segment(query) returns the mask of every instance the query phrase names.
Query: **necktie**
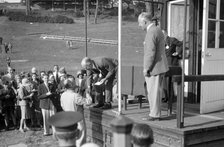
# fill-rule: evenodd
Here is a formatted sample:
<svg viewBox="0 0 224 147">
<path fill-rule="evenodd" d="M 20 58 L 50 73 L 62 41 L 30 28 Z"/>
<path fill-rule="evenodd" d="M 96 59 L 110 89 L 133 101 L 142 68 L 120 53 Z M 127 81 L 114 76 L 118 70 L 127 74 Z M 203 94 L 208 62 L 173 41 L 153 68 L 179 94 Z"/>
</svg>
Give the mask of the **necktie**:
<svg viewBox="0 0 224 147">
<path fill-rule="evenodd" d="M 56 83 L 58 83 L 58 73 L 56 71 Z"/>
</svg>

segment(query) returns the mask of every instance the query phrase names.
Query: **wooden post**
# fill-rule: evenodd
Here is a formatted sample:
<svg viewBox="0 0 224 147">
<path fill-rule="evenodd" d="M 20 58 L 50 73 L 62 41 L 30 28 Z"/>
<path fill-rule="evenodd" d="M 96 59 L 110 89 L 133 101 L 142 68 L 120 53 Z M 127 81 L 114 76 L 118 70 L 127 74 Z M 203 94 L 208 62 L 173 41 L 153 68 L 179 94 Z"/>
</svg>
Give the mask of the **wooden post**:
<svg viewBox="0 0 224 147">
<path fill-rule="evenodd" d="M 128 95 L 123 95 L 125 94 L 122 95 L 123 101 L 123 110 L 127 110 L 127 99 Z"/>
<path fill-rule="evenodd" d="M 172 81 L 172 79 L 171 74 L 168 78 L 168 92 L 167 90 L 168 96 L 168 116 L 171 116 L 172 114 L 172 106 L 174 93 L 174 89 Z"/>
<path fill-rule="evenodd" d="M 88 46 L 87 48 L 88 43 L 86 42 L 88 42 L 87 37 L 87 0 L 84 0 L 84 8 L 82 9 L 84 9 L 85 23 L 85 56 L 88 57 Z"/>
<path fill-rule="evenodd" d="M 177 115 L 176 113 L 177 117 L 177 128 L 183 128 L 184 124 L 184 96 L 182 100 L 182 95 L 181 97 L 183 90 L 182 92 L 182 87 L 181 82 L 178 82 L 178 86 L 177 89 L 178 93 L 177 98 L 177 109 L 176 107 Z"/>
<path fill-rule="evenodd" d="M 190 52 L 189 61 L 189 75 L 197 75 L 198 73 L 198 52 L 197 41 L 197 37 L 198 31 L 197 33 L 198 25 L 199 21 L 197 13 L 198 12 L 197 7 L 198 9 L 198 1 L 193 0 L 189 0 L 189 5 L 190 3 L 189 10 L 190 8 L 189 15 L 189 35 L 189 40 L 187 40 L 189 43 L 189 54 Z M 192 94 L 189 97 L 189 102 L 193 103 L 198 101 L 197 98 L 197 82 L 190 82 L 188 85 L 188 90 L 189 94 Z"/>
<path fill-rule="evenodd" d="M 139 109 L 143 108 L 142 107 L 142 96 L 140 96 L 139 98 L 138 96 L 139 105 Z"/>
<path fill-rule="evenodd" d="M 117 117 L 119 118 L 114 119 L 111 123 L 111 128 L 113 132 L 113 138 L 114 142 L 113 146 L 116 147 L 129 147 L 131 146 L 131 142 L 130 135 L 133 124 L 133 121 L 130 119 L 121 115 L 119 116 Z"/>
</svg>

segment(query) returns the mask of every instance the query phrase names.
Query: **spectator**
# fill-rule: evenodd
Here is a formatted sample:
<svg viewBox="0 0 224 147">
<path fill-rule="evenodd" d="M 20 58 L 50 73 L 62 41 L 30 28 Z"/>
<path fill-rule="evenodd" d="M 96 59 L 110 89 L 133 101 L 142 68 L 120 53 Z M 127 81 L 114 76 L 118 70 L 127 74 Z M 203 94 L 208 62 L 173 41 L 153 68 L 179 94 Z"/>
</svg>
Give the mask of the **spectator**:
<svg viewBox="0 0 224 147">
<path fill-rule="evenodd" d="M 17 74 L 16 73 L 15 78 L 14 86 L 16 97 L 16 102 L 15 111 L 15 115 L 17 123 L 18 125 L 21 118 L 21 112 L 19 104 L 20 99 L 19 101 L 19 94 L 18 96 L 19 89 L 22 85 L 21 76 Z"/>
<path fill-rule="evenodd" d="M 5 45 L 3 43 L 3 39 L 4 38 L 0 37 L 0 53 L 5 54 L 6 53 L 5 50 Z"/>
<path fill-rule="evenodd" d="M 31 72 L 31 74 L 38 74 L 38 72 L 36 68 L 37 67 L 32 67 Z"/>
<path fill-rule="evenodd" d="M 153 132 L 150 126 L 146 124 L 135 124 L 132 129 L 131 134 L 131 141 L 133 145 L 133 147 L 151 147 L 151 145 L 152 145 L 154 141 Z"/>
<path fill-rule="evenodd" d="M 59 77 L 64 76 L 68 75 L 67 74 L 66 69 L 65 71 L 65 67 L 61 67 L 59 70 Z"/>
<path fill-rule="evenodd" d="M 65 91 L 61 96 L 61 105 L 63 110 L 66 111 L 78 111 L 77 109 L 77 105 L 88 105 L 92 103 L 92 99 L 89 94 L 87 94 L 87 98 L 83 98 L 80 94 L 74 92 L 73 87 L 73 82 L 67 79 L 64 84 L 65 84 Z M 79 123 L 80 129 L 84 130 L 83 133 L 82 137 L 78 141 L 80 145 L 85 142 L 85 132 L 86 126 L 85 128 L 85 123 L 84 119 Z M 82 115 L 84 116 L 83 112 Z"/>
<path fill-rule="evenodd" d="M 55 76 L 51 75 L 49 77 L 49 83 L 48 81 L 49 85 L 49 88 L 52 93 L 51 100 L 53 104 L 56 109 L 56 113 L 57 112 L 63 111 L 62 110 L 60 103 L 60 93 L 58 93 L 57 88 L 58 88 L 54 77 Z"/>
<path fill-rule="evenodd" d="M 83 135 L 83 130 L 80 130 L 79 127 L 78 122 L 80 122 L 83 118 L 81 114 L 77 112 L 73 112 L 69 111 L 70 112 L 60 112 L 56 114 L 49 118 L 49 124 L 55 127 L 56 132 L 55 134 L 58 140 L 59 146 L 62 147 L 68 146 L 73 147 L 80 147 L 79 143 L 77 143 L 77 139 L 79 139 L 81 135 L 82 133 Z"/>
<path fill-rule="evenodd" d="M 8 53 L 8 52 L 12 53 L 12 45 L 9 41 L 8 43 L 5 43 L 5 52 Z"/>
<path fill-rule="evenodd" d="M 14 113 L 15 105 L 16 95 L 12 87 L 12 84 L 8 83 L 10 82 L 6 80 L 4 81 L 3 79 L 3 91 L 1 92 L 2 106 L 2 114 L 4 115 L 5 123 L 5 128 L 6 126 L 5 130 L 8 130 L 9 128 L 9 123 L 10 117 L 13 121 L 14 126 L 13 127 L 15 130 L 16 126 L 16 119 Z"/>
<path fill-rule="evenodd" d="M 32 91 L 34 94 L 32 97 L 32 101 L 31 114 L 32 112 L 31 121 L 32 127 L 37 127 L 35 126 L 41 127 L 41 121 L 40 123 L 41 117 L 41 110 L 39 106 L 38 91 L 39 84 L 40 84 L 36 73 L 33 73 L 31 77 L 32 77 L 31 82 L 32 87 Z"/>
<path fill-rule="evenodd" d="M 76 75 L 77 75 L 77 78 L 76 83 L 77 87 L 76 91 L 82 95 L 83 97 L 85 94 L 85 90 L 87 89 L 86 84 L 86 79 L 84 79 L 84 76 L 82 71 L 78 71 Z"/>
<path fill-rule="evenodd" d="M 42 112 L 43 118 L 44 132 L 44 136 L 47 136 L 51 135 L 50 132 L 50 130 L 48 122 L 49 117 L 55 114 L 56 112 L 56 110 L 51 99 L 52 97 L 52 92 L 50 91 L 50 87 L 48 86 L 50 86 L 48 82 L 48 75 L 44 75 L 43 78 L 43 83 L 41 84 L 40 85 L 38 89 L 38 97 L 40 101 L 40 107 Z M 52 127 L 53 135 L 55 131 L 54 128 L 55 127 Z"/>
<path fill-rule="evenodd" d="M 19 103 L 21 109 L 21 113 L 20 128 L 19 127 L 20 132 L 23 132 L 27 130 L 31 130 L 27 127 L 26 120 L 26 119 L 30 119 L 31 118 L 29 103 L 33 95 L 33 93 L 31 91 L 31 86 L 29 81 L 27 77 L 24 77 L 22 80 L 22 84 L 20 88 L 19 89 L 18 93 L 19 99 L 20 100 Z M 24 128 L 23 126 L 24 124 Z"/>
<path fill-rule="evenodd" d="M 60 83 L 59 74 L 59 66 L 58 65 L 54 65 L 53 71 L 54 70 L 53 74 L 57 85 Z"/>
<path fill-rule="evenodd" d="M 46 76 L 46 72 L 45 71 L 41 71 L 40 74 L 39 80 L 41 85 L 43 82 L 43 78 L 45 74 Z"/>
<path fill-rule="evenodd" d="M 13 82 L 15 78 L 15 74 L 12 68 L 10 67 L 8 67 L 7 72 L 8 72 L 5 76 L 9 78 L 10 81 L 8 82 L 12 83 Z"/>
</svg>

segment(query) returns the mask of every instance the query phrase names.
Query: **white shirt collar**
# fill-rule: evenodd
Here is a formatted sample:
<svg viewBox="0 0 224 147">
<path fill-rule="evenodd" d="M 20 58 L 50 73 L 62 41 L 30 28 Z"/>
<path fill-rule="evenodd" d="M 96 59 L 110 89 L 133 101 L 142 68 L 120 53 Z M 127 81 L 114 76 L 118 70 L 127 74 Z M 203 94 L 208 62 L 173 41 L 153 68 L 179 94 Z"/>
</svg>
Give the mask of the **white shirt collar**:
<svg viewBox="0 0 224 147">
<path fill-rule="evenodd" d="M 149 24 L 147 27 L 147 31 L 148 31 L 150 27 L 154 25 L 153 23 Z"/>
</svg>

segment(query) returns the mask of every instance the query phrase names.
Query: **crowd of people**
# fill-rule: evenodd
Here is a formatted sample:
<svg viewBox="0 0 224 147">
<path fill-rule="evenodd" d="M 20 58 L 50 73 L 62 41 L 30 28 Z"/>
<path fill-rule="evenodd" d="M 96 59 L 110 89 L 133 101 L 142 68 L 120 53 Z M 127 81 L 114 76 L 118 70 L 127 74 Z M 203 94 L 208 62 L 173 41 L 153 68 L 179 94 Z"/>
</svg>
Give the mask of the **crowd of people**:
<svg viewBox="0 0 224 147">
<path fill-rule="evenodd" d="M 85 87 L 79 83 L 83 83 L 85 79 L 85 70 L 79 71 L 75 77 L 66 73 L 66 71 L 63 67 L 59 69 L 59 65 L 55 65 L 52 71 L 40 71 L 40 75 L 34 66 L 30 72 L 22 72 L 19 74 L 15 74 L 15 70 L 8 66 L 7 74 L 2 74 L 0 80 L 0 114 L 4 121 L 1 126 L 5 125 L 4 130 L 15 129 L 19 129 L 20 132 L 24 132 L 29 130 L 34 127 L 43 127 L 44 131 L 44 135 L 49 135 L 54 134 L 54 127 L 52 127 L 52 132 L 50 132 L 48 121 L 49 117 L 60 111 L 80 111 L 83 115 L 83 105 L 88 105 L 92 103 L 92 98 L 89 92 L 85 90 Z M 81 123 L 83 128 L 84 124 L 85 123 Z"/>
<path fill-rule="evenodd" d="M 50 117 L 61 111 L 67 111 L 80 112 L 84 118 L 84 105 L 90 105 L 93 101 L 96 103 L 93 107 L 101 109 L 111 109 L 112 93 L 112 89 L 116 75 L 117 61 L 113 59 L 104 57 L 93 59 L 85 57 L 82 61 L 83 70 L 79 70 L 76 74 L 76 77 L 67 73 L 64 67 L 59 68 L 59 65 L 54 65 L 53 70 L 39 72 L 34 66 L 29 72 L 22 72 L 16 75 L 16 71 L 12 67 L 8 66 L 7 74 L 1 74 L 0 81 L 0 114 L 4 121 L 5 130 L 14 129 L 19 129 L 19 131 L 23 133 L 33 128 L 40 127 L 44 129 L 43 135 L 46 136 L 52 135 L 56 140 L 55 127 L 51 125 L 52 131 L 50 130 L 50 126 L 48 122 Z M 83 119 L 78 124 L 78 128 L 83 131 L 79 142 L 80 146 L 85 140 L 86 133 L 85 128 L 86 128 L 84 119 Z M 101 85 L 94 85 L 98 82 Z"/>
</svg>

